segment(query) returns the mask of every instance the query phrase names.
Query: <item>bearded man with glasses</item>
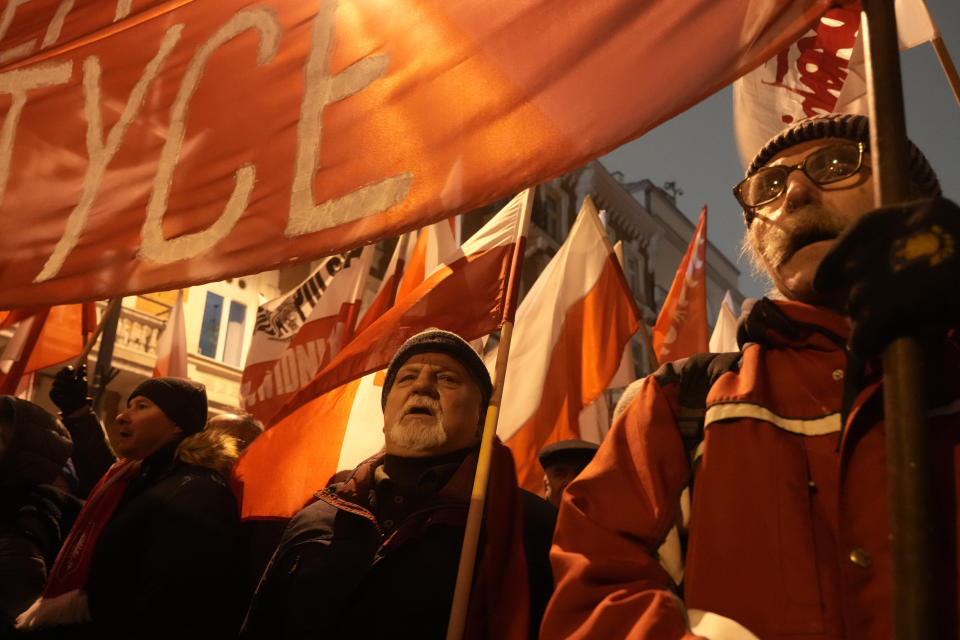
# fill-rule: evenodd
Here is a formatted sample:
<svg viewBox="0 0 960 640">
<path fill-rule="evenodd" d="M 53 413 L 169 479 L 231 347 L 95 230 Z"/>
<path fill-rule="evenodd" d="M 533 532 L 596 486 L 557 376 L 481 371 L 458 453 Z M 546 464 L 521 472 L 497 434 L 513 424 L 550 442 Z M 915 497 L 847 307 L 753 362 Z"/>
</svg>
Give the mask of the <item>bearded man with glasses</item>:
<svg viewBox="0 0 960 640">
<path fill-rule="evenodd" d="M 939 555 L 938 582 L 943 637 L 958 637 L 958 506 L 960 496 L 960 348 L 955 329 L 960 323 L 960 208 L 942 197 L 939 181 L 922 153 L 910 143 L 908 163 L 914 201 L 875 209 L 868 121 L 864 116 L 836 115 L 802 120 L 770 141 L 758 154 L 733 192 L 743 208 L 747 227 L 745 245 L 757 269 L 770 276 L 775 288 L 766 298 L 745 303 L 739 329 L 737 354 L 702 354 L 669 364 L 628 388 L 616 409 L 614 425 L 592 461 L 564 491 L 551 555 L 557 585 L 544 619 L 540 638 L 804 638 L 808 640 L 891 637 L 890 547 L 887 509 L 881 351 L 894 337 L 918 336 L 926 354 L 928 423 Z"/>
</svg>

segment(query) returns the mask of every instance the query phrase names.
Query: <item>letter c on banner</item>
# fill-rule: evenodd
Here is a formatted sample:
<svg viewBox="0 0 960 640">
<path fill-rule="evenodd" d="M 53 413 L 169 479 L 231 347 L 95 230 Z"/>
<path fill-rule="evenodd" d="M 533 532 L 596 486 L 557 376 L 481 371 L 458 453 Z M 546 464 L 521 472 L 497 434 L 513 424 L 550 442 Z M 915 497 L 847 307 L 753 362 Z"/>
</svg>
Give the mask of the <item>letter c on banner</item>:
<svg viewBox="0 0 960 640">
<path fill-rule="evenodd" d="M 210 227 L 202 231 L 167 239 L 163 237 L 162 223 L 166 210 L 172 183 L 173 172 L 179 157 L 185 133 L 187 108 L 199 83 L 204 68 L 215 50 L 248 29 L 256 30 L 260 37 L 256 64 L 261 66 L 271 61 L 278 51 L 282 28 L 272 8 L 262 8 L 241 10 L 219 29 L 196 53 L 183 77 L 180 89 L 171 108 L 171 121 L 167 139 L 162 150 L 159 164 L 142 229 L 142 243 L 138 254 L 141 259 L 163 264 L 193 257 L 203 252 L 228 235 L 247 206 L 253 189 L 256 172 L 253 163 L 244 164 L 235 172 L 235 185 L 222 214 Z"/>
</svg>

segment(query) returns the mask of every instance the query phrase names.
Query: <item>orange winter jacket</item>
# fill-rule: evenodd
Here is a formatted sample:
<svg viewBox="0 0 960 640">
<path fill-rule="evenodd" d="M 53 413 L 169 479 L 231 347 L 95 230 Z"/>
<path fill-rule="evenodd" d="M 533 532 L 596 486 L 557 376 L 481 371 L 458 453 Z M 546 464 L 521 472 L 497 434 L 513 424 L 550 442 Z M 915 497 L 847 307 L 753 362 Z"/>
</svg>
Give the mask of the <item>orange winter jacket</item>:
<svg viewBox="0 0 960 640">
<path fill-rule="evenodd" d="M 849 329 L 843 317 L 802 303 L 760 300 L 741 319 L 742 358 L 708 388 L 700 446 L 685 444 L 678 426 L 686 411 L 677 400 L 687 362 L 671 363 L 637 384 L 636 395 L 616 421 L 593 461 L 565 491 L 551 557 L 557 586 L 540 630 L 542 639 L 731 637 L 817 640 L 891 637 L 890 557 L 881 376 L 878 364 L 849 362 L 843 345 Z M 952 339 L 943 338 L 927 356 L 927 382 L 939 578 L 945 637 L 957 637 L 958 532 L 957 503 L 960 475 L 960 352 Z M 721 635 L 721 628 L 739 635 Z"/>
</svg>

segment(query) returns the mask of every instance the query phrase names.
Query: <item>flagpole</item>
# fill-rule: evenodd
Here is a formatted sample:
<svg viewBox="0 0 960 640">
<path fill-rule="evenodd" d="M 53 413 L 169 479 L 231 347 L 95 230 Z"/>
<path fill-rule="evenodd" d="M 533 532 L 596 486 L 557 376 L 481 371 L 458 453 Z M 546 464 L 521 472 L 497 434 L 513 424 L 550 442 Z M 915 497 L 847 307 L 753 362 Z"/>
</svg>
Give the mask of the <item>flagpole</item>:
<svg viewBox="0 0 960 640">
<path fill-rule="evenodd" d="M 362 272 L 357 279 L 356 285 L 351 293 L 350 303 L 351 305 L 348 315 L 344 322 L 344 327 L 338 350 L 343 348 L 353 337 L 360 314 L 360 308 L 363 303 L 363 293 L 366 289 L 370 273 L 370 269 L 375 249 L 375 245 L 371 244 L 363 248 L 359 259 L 361 263 Z"/>
<path fill-rule="evenodd" d="M 106 319 L 114 312 L 116 308 L 121 302 L 122 298 L 118 297 L 110 300 L 102 315 L 99 323 L 94 332 L 86 342 L 81 353 L 78 357 L 75 363 L 75 369 L 78 369 L 85 364 L 88 356 L 104 329 L 106 323 Z"/>
<path fill-rule="evenodd" d="M 948 51 L 940 35 L 931 40 L 931 43 L 947 79 L 955 98 L 960 106 L 960 76 Z"/>
<path fill-rule="evenodd" d="M 463 637 L 485 504 L 498 417 L 514 324 L 513 320 L 519 290 L 526 236 L 530 218 L 534 188 L 528 188 L 519 223 L 514 256 L 511 264 L 506 297 L 505 315 L 508 319 L 502 324 L 494 374 L 494 387 L 488 404 L 464 535 L 446 640 L 459 640 Z"/>
<path fill-rule="evenodd" d="M 893 340 L 883 355 L 883 388 L 890 532 L 891 538 L 891 573 L 893 638 L 937 638 L 940 628 L 936 614 L 933 554 L 934 544 L 928 446 L 926 435 L 923 371 L 919 342 L 911 337 Z M 880 206 L 906 200 L 909 196 L 906 135 L 895 12 L 893 0 L 862 0 L 865 47 L 875 204 Z"/>
</svg>

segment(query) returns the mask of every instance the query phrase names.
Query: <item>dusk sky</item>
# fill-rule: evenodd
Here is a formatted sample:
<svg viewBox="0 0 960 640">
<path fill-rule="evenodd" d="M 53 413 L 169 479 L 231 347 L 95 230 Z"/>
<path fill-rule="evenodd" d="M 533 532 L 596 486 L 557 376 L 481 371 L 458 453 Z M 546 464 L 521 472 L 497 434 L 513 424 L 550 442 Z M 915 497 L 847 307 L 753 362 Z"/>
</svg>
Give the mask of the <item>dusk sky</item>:
<svg viewBox="0 0 960 640">
<path fill-rule="evenodd" d="M 741 211 L 731 192 L 732 186 L 743 178 L 743 169 L 737 151 L 733 131 L 731 87 L 727 87 L 691 109 L 600 159 L 610 171 L 622 171 L 627 182 L 646 178 L 658 185 L 674 180 L 683 191 L 677 200 L 678 207 L 694 222 L 703 204 L 708 204 L 708 238 L 741 269 L 740 288 L 747 297 L 759 297 L 770 287 L 766 280 L 752 277 L 748 260 L 739 258 L 743 224 Z M 960 202 L 960 107 L 953 95 L 931 45 L 927 43 L 901 53 L 908 134 L 924 152 L 937 172 L 947 197 Z M 960 3 L 956 0 L 927 0 L 927 6 L 955 63 L 960 67 Z"/>
</svg>

